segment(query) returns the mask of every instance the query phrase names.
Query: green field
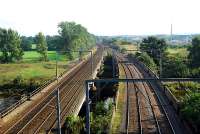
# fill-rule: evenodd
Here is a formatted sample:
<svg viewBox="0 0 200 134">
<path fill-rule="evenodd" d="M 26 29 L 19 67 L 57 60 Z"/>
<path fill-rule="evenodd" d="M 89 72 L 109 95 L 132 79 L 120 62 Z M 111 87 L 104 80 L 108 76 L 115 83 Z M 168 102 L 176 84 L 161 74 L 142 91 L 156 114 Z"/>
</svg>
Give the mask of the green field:
<svg viewBox="0 0 200 134">
<path fill-rule="evenodd" d="M 23 59 L 23 60 L 18 63 L 0 64 L 0 85 L 4 85 L 5 84 L 10 83 L 18 76 L 22 77 L 24 81 L 25 82 L 31 79 L 35 79 L 36 80 L 40 83 L 42 83 L 42 82 L 52 78 L 54 75 L 55 77 L 56 67 L 56 55 L 55 51 L 48 51 L 48 57 L 49 61 L 48 62 L 40 61 L 40 54 L 35 51 L 26 51 L 28 52 L 24 52 Z M 69 61 L 67 57 L 67 56 L 59 54 L 58 55 L 58 73 L 62 73 L 64 71 L 68 69 L 68 65 Z"/>
<path fill-rule="evenodd" d="M 168 52 L 170 57 L 174 57 L 175 55 L 175 57 L 186 58 L 187 57 L 189 53 L 187 49 L 188 48 L 167 48 L 167 52 Z"/>
<path fill-rule="evenodd" d="M 121 45 L 119 46 L 123 49 L 124 48 L 127 50 L 137 50 L 137 46 L 133 44 L 129 45 L 131 44 L 127 45 Z"/>
</svg>

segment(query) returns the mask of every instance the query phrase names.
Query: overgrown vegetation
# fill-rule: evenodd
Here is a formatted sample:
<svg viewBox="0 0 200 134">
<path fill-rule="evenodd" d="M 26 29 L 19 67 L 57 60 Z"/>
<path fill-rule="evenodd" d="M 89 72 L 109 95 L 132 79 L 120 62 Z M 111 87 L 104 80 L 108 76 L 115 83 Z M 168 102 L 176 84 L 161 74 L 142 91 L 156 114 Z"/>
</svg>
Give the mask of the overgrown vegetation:
<svg viewBox="0 0 200 134">
<path fill-rule="evenodd" d="M 175 96 L 179 101 L 183 101 L 183 99 L 184 97 L 189 95 L 191 93 L 196 93 L 200 91 L 200 84 L 196 82 L 178 82 L 180 83 L 174 82 L 167 82 L 169 83 L 165 83 L 165 86 L 169 88 L 169 89 Z"/>
<path fill-rule="evenodd" d="M 110 125 L 112 114 L 113 103 L 112 99 L 107 99 L 107 100 L 103 102 L 104 101 L 97 102 L 96 106 L 95 107 L 91 113 L 91 133 L 94 134 L 104 134 L 109 132 Z"/>
<path fill-rule="evenodd" d="M 196 134 L 199 133 L 200 133 L 200 93 L 191 93 L 190 95 L 185 97 L 182 105 L 181 112 L 185 120 L 187 120 L 193 128 L 193 130 Z"/>
<path fill-rule="evenodd" d="M 96 91 L 92 91 L 95 92 L 96 92 L 92 98 L 92 102 L 94 102 L 93 106 L 92 104 L 91 121 L 91 132 L 94 134 L 102 134 L 109 133 L 110 126 L 112 115 L 115 97 L 116 96 L 117 88 L 118 88 L 116 83 L 108 83 L 110 84 L 105 83 L 101 83 L 99 88 L 100 92 Z M 112 74 L 113 70 L 112 65 L 112 56 L 108 53 L 109 54 L 105 57 L 103 67 L 101 71 L 103 71 L 98 74 L 98 76 L 101 79 L 107 78 L 111 78 L 113 77 Z M 115 71 L 115 73 L 119 73 L 117 72 Z M 95 99 L 97 96 L 97 100 Z M 97 87 L 98 89 L 98 86 Z M 101 94 L 98 94 L 99 93 Z"/>
<path fill-rule="evenodd" d="M 66 118 L 65 126 L 64 124 L 65 129 L 65 133 L 68 134 L 80 134 L 81 132 L 82 131 L 83 131 L 85 126 L 85 122 L 84 118 L 78 116 L 72 115 L 68 116 Z"/>
<path fill-rule="evenodd" d="M 158 73 L 158 69 L 156 64 L 152 58 L 145 52 L 143 53 L 136 53 L 135 56 L 142 62 L 147 66 L 155 73 L 157 74 Z M 130 54 L 129 56 L 131 56 Z"/>
</svg>

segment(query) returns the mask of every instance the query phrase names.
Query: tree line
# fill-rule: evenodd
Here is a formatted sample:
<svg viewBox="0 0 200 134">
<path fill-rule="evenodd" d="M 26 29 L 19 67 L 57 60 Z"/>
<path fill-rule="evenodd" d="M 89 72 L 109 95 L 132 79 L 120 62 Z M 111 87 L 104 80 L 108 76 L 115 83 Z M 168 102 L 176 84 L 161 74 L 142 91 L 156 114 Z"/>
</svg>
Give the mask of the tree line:
<svg viewBox="0 0 200 134">
<path fill-rule="evenodd" d="M 24 51 L 38 50 L 36 51 L 41 54 L 41 60 L 47 61 L 48 60 L 47 56 L 47 52 L 48 50 L 55 51 L 66 51 L 81 50 L 85 50 L 89 49 L 95 45 L 96 43 L 95 36 L 89 33 L 86 28 L 81 25 L 74 22 L 70 22 L 64 21 L 66 22 L 60 22 L 58 25 L 58 31 L 59 35 L 49 36 L 50 35 L 45 36 L 42 32 L 40 32 L 34 37 L 32 37 L 20 36 L 18 32 L 14 30 L 10 29 L 8 29 L 0 28 L 0 62 L 3 63 L 7 63 L 17 61 L 19 61 L 23 59 Z M 68 53 L 71 59 L 73 59 L 73 53 L 71 52 L 69 53 Z M 36 48 L 32 48 L 32 44 L 36 44 Z"/>
<path fill-rule="evenodd" d="M 148 54 L 154 61 L 159 68 L 160 64 L 159 61 L 161 57 L 162 59 L 162 63 L 163 69 L 162 74 L 163 72 L 163 77 L 199 77 L 200 75 L 200 37 L 198 36 L 194 37 L 191 44 L 185 47 L 189 53 L 189 55 L 185 57 L 187 58 L 179 57 L 178 53 L 176 56 L 171 57 L 167 56 L 169 55 L 167 51 L 166 50 L 169 46 L 164 39 L 159 39 L 155 37 L 151 36 L 143 39 L 140 45 L 140 50 Z"/>
</svg>

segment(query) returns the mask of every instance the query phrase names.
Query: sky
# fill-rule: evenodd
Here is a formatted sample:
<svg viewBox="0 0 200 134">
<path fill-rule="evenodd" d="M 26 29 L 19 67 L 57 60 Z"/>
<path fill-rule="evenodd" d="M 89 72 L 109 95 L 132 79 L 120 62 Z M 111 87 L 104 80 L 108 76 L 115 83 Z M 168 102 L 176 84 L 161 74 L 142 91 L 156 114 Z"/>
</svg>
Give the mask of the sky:
<svg viewBox="0 0 200 134">
<path fill-rule="evenodd" d="M 97 35 L 143 35 L 166 34 L 170 34 L 170 28 L 172 23 L 173 27 L 173 34 L 183 34 L 200 33 L 200 19 L 199 15 L 200 11 L 199 4 L 200 6 L 200 0 L 0 0 L 0 27 L 5 28 L 11 28 L 18 31 L 22 35 L 33 36 L 39 32 L 42 32 L 47 35 L 54 35 L 58 34 L 58 23 L 62 21 L 73 21 L 86 27 L 90 33 Z"/>
</svg>

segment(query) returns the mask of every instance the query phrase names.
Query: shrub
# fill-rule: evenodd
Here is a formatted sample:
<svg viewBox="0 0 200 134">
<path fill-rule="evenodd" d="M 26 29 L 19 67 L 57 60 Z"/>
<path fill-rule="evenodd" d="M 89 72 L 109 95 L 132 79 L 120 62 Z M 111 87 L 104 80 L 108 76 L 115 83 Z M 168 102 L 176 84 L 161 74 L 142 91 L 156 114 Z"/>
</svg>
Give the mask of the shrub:
<svg viewBox="0 0 200 134">
<path fill-rule="evenodd" d="M 153 58 L 152 58 L 145 52 L 141 53 L 136 53 L 135 56 L 142 62 L 147 66 L 153 71 L 156 73 L 158 72 L 157 66 L 154 61 Z"/>
<path fill-rule="evenodd" d="M 200 131 L 199 126 L 200 128 L 200 93 L 191 93 L 189 97 L 185 97 L 183 105 L 181 109 L 181 112 L 184 118 L 189 121 L 193 122 L 193 123 L 196 127 L 198 130 L 196 131 Z"/>
</svg>

